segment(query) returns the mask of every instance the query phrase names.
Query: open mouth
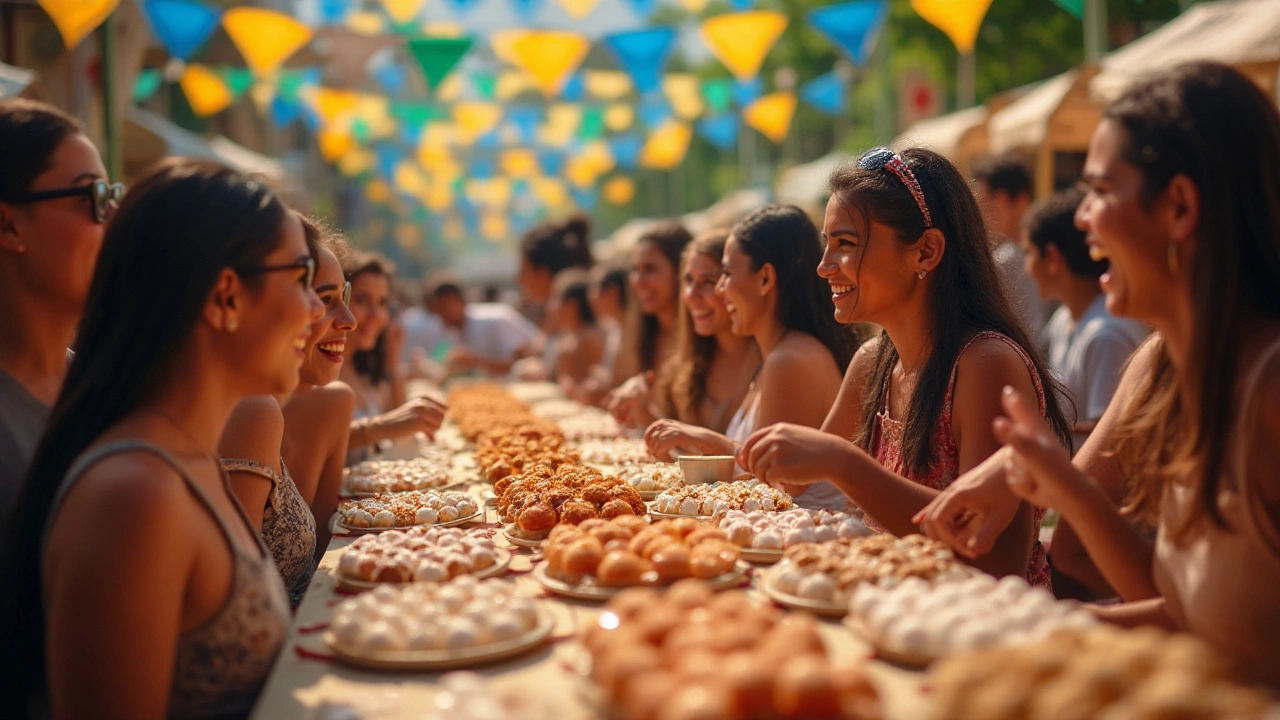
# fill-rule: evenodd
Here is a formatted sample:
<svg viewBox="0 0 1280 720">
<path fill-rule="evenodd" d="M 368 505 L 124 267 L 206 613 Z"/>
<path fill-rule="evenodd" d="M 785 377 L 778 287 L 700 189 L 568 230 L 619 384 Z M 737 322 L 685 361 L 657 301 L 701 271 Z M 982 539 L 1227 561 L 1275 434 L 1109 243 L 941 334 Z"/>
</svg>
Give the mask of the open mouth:
<svg viewBox="0 0 1280 720">
<path fill-rule="evenodd" d="M 849 297 L 855 290 L 855 285 L 835 284 L 830 284 L 833 302 Z"/>
<path fill-rule="evenodd" d="M 316 348 L 322 356 L 331 361 L 340 364 L 343 360 L 346 342 L 344 338 L 339 340 L 330 341 L 317 344 Z"/>
</svg>

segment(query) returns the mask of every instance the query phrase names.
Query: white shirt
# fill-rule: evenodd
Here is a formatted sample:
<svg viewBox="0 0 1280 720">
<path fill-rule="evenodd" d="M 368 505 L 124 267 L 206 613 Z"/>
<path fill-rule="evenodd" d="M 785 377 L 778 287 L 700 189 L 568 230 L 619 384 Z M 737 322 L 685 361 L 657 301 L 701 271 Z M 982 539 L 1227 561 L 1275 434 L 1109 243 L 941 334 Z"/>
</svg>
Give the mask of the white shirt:
<svg viewBox="0 0 1280 720">
<path fill-rule="evenodd" d="M 1147 328 L 1137 321 L 1110 315 L 1105 308 L 1105 295 L 1099 294 L 1078 321 L 1074 321 L 1067 306 L 1062 306 L 1056 311 L 1045 328 L 1051 370 L 1063 385 L 1075 407 L 1075 422 L 1095 422 L 1101 417 L 1111 400 L 1126 362 L 1148 334 Z M 1072 435 L 1076 450 L 1083 443 L 1084 435 Z"/>
<path fill-rule="evenodd" d="M 455 344 L 465 345 L 473 352 L 488 359 L 505 361 L 514 359 L 519 351 L 531 345 L 540 335 L 539 329 L 515 309 L 503 303 L 469 303 L 465 309 L 465 322 L 461 331 L 455 328 L 445 328 L 444 333 Z"/>
<path fill-rule="evenodd" d="M 1024 262 L 1025 254 L 1017 243 L 1005 240 L 992 251 L 993 258 L 998 274 L 1003 281 L 1008 298 L 1033 342 L 1037 342 L 1046 319 L 1045 305 L 1039 296 L 1037 287 L 1033 279 L 1025 271 Z"/>
<path fill-rule="evenodd" d="M 437 347 L 443 343 L 451 345 L 452 341 L 441 319 L 436 315 L 421 307 L 416 306 L 405 309 L 399 316 L 399 321 L 404 332 L 404 343 L 401 361 L 407 364 L 410 360 L 412 351 L 416 348 L 421 349 L 430 357 L 439 360 L 440 358 L 434 357 Z"/>
</svg>

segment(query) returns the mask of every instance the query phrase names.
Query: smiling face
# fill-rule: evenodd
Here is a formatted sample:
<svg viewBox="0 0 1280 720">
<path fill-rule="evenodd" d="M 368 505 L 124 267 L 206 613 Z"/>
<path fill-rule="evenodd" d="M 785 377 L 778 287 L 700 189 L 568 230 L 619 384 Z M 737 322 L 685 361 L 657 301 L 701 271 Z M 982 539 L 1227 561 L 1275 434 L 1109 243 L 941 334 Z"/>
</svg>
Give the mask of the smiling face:
<svg viewBox="0 0 1280 720">
<path fill-rule="evenodd" d="M 840 323 L 879 322 L 907 299 L 920 281 L 908 266 L 905 245 L 898 241 L 892 228 L 868 217 L 866 224 L 859 222 L 837 196 L 832 196 L 826 208 L 823 229 L 825 248 L 822 260 L 818 267 L 818 275 L 830 284 L 835 318 Z"/>
<path fill-rule="evenodd" d="M 1 232 L 5 234 L 4 246 L 16 251 L 16 259 L 21 265 L 18 275 L 33 294 L 63 312 L 81 315 L 103 240 L 105 225 L 95 221 L 92 212 L 92 198 L 83 196 L 52 199 L 17 205 L 6 205 L 0 210 Z M 107 174 L 97 149 L 84 135 L 76 134 L 64 139 L 50 157 L 50 168 L 34 179 L 28 192 L 33 192 L 91 185 L 94 180 L 107 180 Z"/>
<path fill-rule="evenodd" d="M 233 334 L 239 342 L 254 350 L 240 355 L 254 358 L 258 367 L 244 370 L 245 377 L 266 376 L 261 384 L 254 383 L 254 392 L 276 394 L 292 391 L 298 385 L 300 368 L 306 357 L 306 350 L 312 324 L 323 315 L 323 306 L 308 282 L 306 269 L 300 268 L 262 273 L 256 277 L 248 296 L 249 300 L 241 316 L 239 332 Z M 263 259 L 262 266 L 281 266 L 296 263 L 309 257 L 301 223 L 295 214 L 289 213 L 283 221 L 279 246 Z"/>
<path fill-rule="evenodd" d="M 738 240 L 732 233 L 726 241 L 722 262 L 722 274 L 715 291 L 723 301 L 730 319 L 732 332 L 739 336 L 753 336 L 762 326 L 773 307 L 769 294 L 763 291 L 765 267 L 753 269 L 753 259 L 741 250 Z"/>
<path fill-rule="evenodd" d="M 721 266 L 719 260 L 699 252 L 694 252 L 688 259 L 682 279 L 682 289 L 681 298 L 690 316 L 694 332 L 700 336 L 712 336 L 731 328 L 731 320 L 724 301 L 716 292 L 716 287 L 721 275 Z"/>
<path fill-rule="evenodd" d="M 390 283 L 388 278 L 380 273 L 371 271 L 358 274 L 351 279 L 352 289 L 350 309 L 356 321 L 356 328 L 349 335 L 350 342 L 348 349 L 368 351 L 374 348 L 380 335 L 390 322 Z"/>
<path fill-rule="evenodd" d="M 676 301 L 676 279 L 677 271 L 659 249 L 652 242 L 640 242 L 633 251 L 630 280 L 639 307 L 642 313 L 648 315 L 663 315 L 674 309 Z"/>
<path fill-rule="evenodd" d="M 1169 271 L 1166 256 L 1170 236 L 1155 215 L 1164 198 L 1159 196 L 1143 204 L 1143 177 L 1139 169 L 1121 157 L 1128 135 L 1115 121 L 1104 119 L 1098 126 L 1091 140 L 1082 178 L 1089 191 L 1076 213 L 1076 225 L 1087 233 L 1086 242 L 1094 259 L 1109 258 L 1110 266 L 1100 279 L 1109 313 L 1152 322 L 1168 309 L 1168 291 L 1175 279 Z"/>
<path fill-rule="evenodd" d="M 311 327 L 311 332 L 307 342 L 306 359 L 300 371 L 301 380 L 312 385 L 323 386 L 337 379 L 343 362 L 348 333 L 356 328 L 355 318 L 342 299 L 343 289 L 346 282 L 337 258 L 325 248 L 320 248 L 317 272 L 313 287 L 324 309 L 324 313 Z"/>
</svg>

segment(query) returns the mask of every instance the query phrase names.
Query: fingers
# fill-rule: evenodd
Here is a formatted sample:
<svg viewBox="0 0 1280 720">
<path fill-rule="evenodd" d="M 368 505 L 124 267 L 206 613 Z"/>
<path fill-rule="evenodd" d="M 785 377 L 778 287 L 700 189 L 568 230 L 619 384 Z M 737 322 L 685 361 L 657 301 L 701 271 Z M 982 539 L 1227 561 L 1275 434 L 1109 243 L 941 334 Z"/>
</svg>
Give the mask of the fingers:
<svg viewBox="0 0 1280 720">
<path fill-rule="evenodd" d="M 765 438 L 768 433 L 768 427 L 752 433 L 736 454 L 736 460 L 741 467 L 748 472 L 751 473 L 750 457 L 756 445 Z"/>
</svg>

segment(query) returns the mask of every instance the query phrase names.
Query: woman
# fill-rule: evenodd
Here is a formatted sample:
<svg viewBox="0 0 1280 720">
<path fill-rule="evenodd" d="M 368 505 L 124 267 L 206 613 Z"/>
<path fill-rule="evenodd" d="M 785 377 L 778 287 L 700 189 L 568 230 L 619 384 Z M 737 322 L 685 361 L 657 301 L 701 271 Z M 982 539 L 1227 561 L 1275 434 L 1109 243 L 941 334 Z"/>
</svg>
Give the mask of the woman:
<svg viewBox="0 0 1280 720">
<path fill-rule="evenodd" d="M 595 263 L 591 252 L 590 221 L 583 215 L 575 215 L 563 221 L 544 223 L 529 231 L 521 240 L 521 261 L 517 280 L 525 306 L 524 315 L 541 328 L 545 321 L 545 307 L 551 296 L 553 279 L 559 272 L 574 267 L 589 268 Z"/>
<path fill-rule="evenodd" d="M 831 178 L 831 196 L 823 223 L 827 248 L 817 272 L 829 284 L 836 317 L 842 323 L 870 322 L 884 330 L 856 353 L 822 430 L 781 425 L 758 431 L 742 449 L 743 467 L 772 484 L 831 481 L 879 526 L 901 536 L 915 531 L 913 516 L 961 473 L 979 464 L 1000 447 L 991 430 L 991 420 L 998 415 L 1001 389 L 1013 384 L 1037 399 L 1038 411 L 1047 415 L 1062 442 L 1069 442 L 1068 426 L 1059 409 L 1044 364 L 1012 310 L 997 276 L 986 242 L 987 235 L 977 203 L 960 173 L 942 155 L 919 148 L 896 154 L 886 149 L 869 150 L 854 166 L 837 170 Z M 1048 582 L 1030 508 L 1025 508 L 1019 530 L 977 563 L 993 574 L 1023 574 L 1040 585 Z"/>
<path fill-rule="evenodd" d="M 602 359 L 605 345 L 605 334 L 598 325 L 589 301 L 589 276 L 582 270 L 571 269 L 561 272 L 555 279 L 551 301 L 548 306 L 547 328 L 552 349 L 553 362 L 548 368 L 550 379 L 566 386 L 582 382 Z"/>
<path fill-rule="evenodd" d="M 658 226 L 641 237 L 633 250 L 629 278 L 633 302 L 627 318 L 621 348 L 614 369 L 613 384 L 617 387 L 606 399 L 604 404 L 621 424 L 630 427 L 644 427 L 652 416 L 646 411 L 653 399 L 653 376 L 674 353 L 676 344 L 676 329 L 680 308 L 680 257 L 693 237 L 682 225 L 673 222 Z"/>
<path fill-rule="evenodd" d="M 315 221 L 299 214 L 309 251 L 318 262 L 313 288 L 326 311 L 312 326 L 296 390 L 277 396 L 255 396 L 242 401 L 236 406 L 218 445 L 233 490 L 253 525 L 259 530 L 281 573 L 293 608 L 298 606 L 330 538 L 328 521 L 337 503 L 355 394 L 344 384 L 337 381 L 346 336 L 356 325 L 343 300 L 346 288 L 338 258 L 330 248 L 346 249 L 340 237 L 327 233 Z"/>
<path fill-rule="evenodd" d="M 589 297 L 592 310 L 606 335 L 606 343 L 599 374 L 606 378 L 611 378 L 622 343 L 622 331 L 628 300 L 628 272 L 625 267 L 599 268 L 592 270 L 592 281 Z"/>
<path fill-rule="evenodd" d="M 110 184 L 99 153 L 74 120 L 53 106 L 23 99 L 0 101 L 0 147 L 5 148 L 0 167 L 0 305 L 6 309 L 0 316 L 0 459 L 0 532 L 25 477 L 26 471 L 65 376 L 69 359 L 68 347 L 80 320 L 107 221 L 115 209 L 120 186 Z"/>
<path fill-rule="evenodd" d="M 350 335 L 351 342 L 345 349 L 345 362 L 341 365 L 340 378 L 355 391 L 356 402 L 349 434 L 347 465 L 364 459 L 383 442 L 409 437 L 419 432 L 432 436 L 443 421 L 444 405 L 428 398 L 406 399 L 404 380 L 398 361 L 403 334 L 398 325 L 392 321 L 390 311 L 391 281 L 395 270 L 388 261 L 379 254 L 354 254 L 343 269 L 347 282 L 351 284 L 350 307 L 357 325 Z"/>
<path fill-rule="evenodd" d="M 848 363 L 854 347 L 854 336 L 835 321 L 827 305 L 824 285 L 812 273 L 822 253 L 818 230 L 799 207 L 775 205 L 759 209 L 734 226 L 726 242 L 722 262 L 722 274 L 715 289 L 726 305 L 734 334 L 755 339 L 763 362 L 724 434 L 672 420 L 659 420 L 648 427 L 644 436 L 651 453 L 660 458 L 689 452 L 707 455 L 733 455 L 757 428 L 786 422 L 813 427 L 820 425 L 840 390 L 840 368 Z M 819 483 L 810 487 L 787 486 L 799 505 L 812 508 L 844 508 L 845 498 L 827 483 Z"/>
<path fill-rule="evenodd" d="M 4 689 L 12 704 L 55 717 L 117 717 L 144 718 L 240 715 L 248 713 L 286 636 L 289 619 L 284 587 L 268 552 L 236 502 L 214 452 L 231 409 L 246 395 L 281 393 L 296 385 L 305 339 L 321 307 L 310 287 L 315 263 L 308 253 L 300 223 L 264 185 L 220 165 L 175 158 L 144 174 L 125 199 L 106 234 L 77 339 L 77 352 L 18 501 L 2 567 L 8 584 L 0 614 Z"/>
<path fill-rule="evenodd" d="M 1007 444 L 1000 472 L 973 473 L 921 515 L 927 530 L 939 531 L 967 553 L 972 539 L 999 533 L 1007 512 L 992 488 L 1006 486 L 1031 503 L 1058 508 L 1104 577 L 1128 603 L 1096 611 L 1105 618 L 1128 624 L 1154 624 L 1189 631 L 1214 644 L 1240 678 L 1280 690 L 1280 640 L 1273 619 L 1280 602 L 1280 491 L 1273 479 L 1280 459 L 1280 181 L 1280 116 L 1268 97 L 1238 71 L 1211 63 L 1192 63 L 1161 72 L 1131 86 L 1105 110 L 1091 141 L 1083 175 L 1089 191 L 1077 214 L 1094 256 L 1110 260 L 1102 282 L 1109 312 L 1151 323 L 1159 334 L 1136 354 L 1110 407 L 1075 461 L 1043 441 L 1047 433 L 1018 392 L 1005 393 L 1006 416 L 995 423 L 998 436 Z M 1157 525 L 1154 549 L 1115 509 L 1105 492 L 1116 485 L 1128 488 L 1129 510 Z"/>
</svg>

